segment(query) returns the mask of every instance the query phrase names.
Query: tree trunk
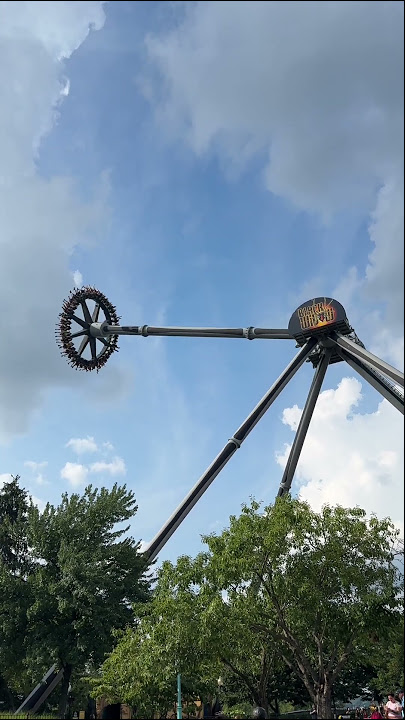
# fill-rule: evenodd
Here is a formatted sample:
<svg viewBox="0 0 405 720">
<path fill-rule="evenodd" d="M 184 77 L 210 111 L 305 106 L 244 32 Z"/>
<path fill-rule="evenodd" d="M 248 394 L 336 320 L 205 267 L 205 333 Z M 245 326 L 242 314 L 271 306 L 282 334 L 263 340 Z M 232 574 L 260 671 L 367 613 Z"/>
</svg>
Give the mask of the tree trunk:
<svg viewBox="0 0 405 720">
<path fill-rule="evenodd" d="M 324 688 L 321 692 L 317 693 L 316 698 L 316 710 L 318 718 L 324 720 L 333 720 L 334 715 L 333 714 L 332 705 L 331 690 L 328 688 Z"/>
<path fill-rule="evenodd" d="M 266 712 L 267 715 L 269 711 L 269 705 L 268 701 L 267 696 L 262 696 L 260 705 Z"/>
<path fill-rule="evenodd" d="M 268 708 L 266 710 L 267 714 L 270 711 L 277 716 L 280 714 L 278 697 L 276 696 L 270 700 L 268 704 Z"/>
<path fill-rule="evenodd" d="M 66 716 L 68 701 L 68 696 L 69 688 L 73 667 L 67 663 L 63 668 L 64 672 L 63 673 L 61 688 L 61 693 L 58 710 L 58 717 L 62 720 L 64 720 Z"/>
</svg>

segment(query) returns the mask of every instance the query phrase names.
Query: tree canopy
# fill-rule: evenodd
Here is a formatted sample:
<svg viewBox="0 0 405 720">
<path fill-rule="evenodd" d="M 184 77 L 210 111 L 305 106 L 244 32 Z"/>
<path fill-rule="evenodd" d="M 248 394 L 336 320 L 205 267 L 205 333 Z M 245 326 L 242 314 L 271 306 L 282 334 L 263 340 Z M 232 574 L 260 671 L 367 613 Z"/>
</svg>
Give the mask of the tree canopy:
<svg viewBox="0 0 405 720">
<path fill-rule="evenodd" d="M 229 527 L 218 536 L 212 535 L 203 538 L 208 548 L 194 559 L 182 556 L 175 565 L 164 563 L 160 571 L 154 599 L 143 612 L 137 612 L 139 622 L 136 628 L 128 631 L 104 664 L 97 688 L 111 691 L 136 705 L 142 705 L 147 697 L 161 698 L 173 698 L 176 671 L 181 671 L 185 686 L 200 694 L 215 693 L 218 675 L 226 672 L 227 684 L 238 683 L 244 697 L 271 710 L 277 710 L 277 702 L 288 698 L 288 684 L 297 686 L 316 705 L 319 717 L 332 718 L 332 692 L 339 682 L 347 682 L 350 669 L 369 662 L 371 646 L 396 628 L 401 615 L 401 578 L 394 561 L 397 532 L 389 520 L 368 519 L 362 509 L 325 506 L 318 514 L 306 503 L 286 496 L 265 509 L 255 502 L 243 507 L 240 517 L 231 517 Z"/>
<path fill-rule="evenodd" d="M 24 646 L 27 621 L 27 613 L 31 600 L 26 580 L 30 569 L 30 561 L 27 538 L 29 505 L 28 494 L 19 484 L 19 477 L 17 476 L 4 484 L 0 491 L 0 697 L 11 709 L 15 709 L 17 690 L 25 689 L 24 655 L 25 651 Z"/>
<path fill-rule="evenodd" d="M 139 716 L 150 717 L 158 711 L 163 718 L 173 708 L 176 697 L 176 675 L 181 672 L 184 704 L 200 699 L 217 708 L 220 699 L 231 715 L 241 717 L 242 709 L 257 704 L 278 715 L 285 701 L 298 705 L 315 704 L 320 718 L 332 717 L 332 699 L 346 700 L 367 690 L 376 697 L 403 683 L 403 580 L 397 556 L 397 531 L 388 519 L 368 518 L 362 509 L 325 506 L 320 513 L 313 511 L 307 503 L 285 496 L 266 508 L 254 501 L 243 507 L 239 517 L 233 516 L 222 534 L 203 537 L 206 548 L 194 558 L 182 556 L 174 563 L 162 563 L 152 592 L 147 560 L 139 551 L 139 543 L 128 537 L 126 524 L 138 510 L 133 493 L 124 486 L 98 490 L 90 486 L 81 494 L 63 494 L 59 506 L 48 504 L 42 512 L 32 503 L 16 477 L 0 489 L 0 694 L 12 710 L 18 694 L 26 694 L 54 661 L 64 671 L 57 716 L 65 715 L 69 682 L 82 694 L 82 677 L 92 677 L 93 695 L 104 695 L 112 702 L 126 702 L 136 708 Z"/>
<path fill-rule="evenodd" d="M 2 537 L 7 544 L 15 529 L 19 539 L 15 541 L 13 553 L 3 551 L 0 569 L 0 580 L 3 600 L 0 609 L 4 637 L 1 642 L 0 661 L 11 685 L 10 668 L 16 666 L 7 653 L 7 643 L 17 647 L 25 667 L 36 681 L 54 661 L 64 672 L 60 696 L 59 717 L 65 717 L 68 688 L 73 676 L 99 666 L 114 644 L 114 631 L 132 625 L 134 617 L 132 607 L 133 602 L 142 603 L 149 599 L 150 592 L 144 556 L 139 552 L 139 543 L 126 535 L 128 528 L 121 525 L 135 515 L 137 508 L 133 493 L 124 486 L 113 485 L 112 489 L 87 487 L 82 495 L 65 493 L 57 507 L 48 503 L 42 513 L 32 502 L 28 504 L 25 492 L 15 482 L 5 485 L 0 494 L 0 509 L 6 507 L 10 520 Z M 17 628 L 9 612 L 17 605 L 21 616 Z M 29 547 L 29 562 L 20 560 L 27 552 Z M 16 563 L 21 569 L 17 574 Z"/>
</svg>

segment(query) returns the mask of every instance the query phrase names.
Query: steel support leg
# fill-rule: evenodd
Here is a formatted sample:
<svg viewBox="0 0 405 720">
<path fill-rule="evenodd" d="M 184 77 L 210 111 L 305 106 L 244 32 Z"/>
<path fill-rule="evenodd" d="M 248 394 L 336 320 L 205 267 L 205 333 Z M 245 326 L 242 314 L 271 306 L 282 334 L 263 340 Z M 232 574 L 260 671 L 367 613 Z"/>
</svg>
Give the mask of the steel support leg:
<svg viewBox="0 0 405 720">
<path fill-rule="evenodd" d="M 346 337 L 334 332 L 330 334 L 330 338 L 333 342 L 352 356 L 366 363 L 371 366 L 371 368 L 386 375 L 394 380 L 394 382 L 403 387 L 404 387 L 404 373 L 398 370 L 375 355 L 359 345 L 355 343 L 347 337 Z"/>
<path fill-rule="evenodd" d="M 320 392 L 329 362 L 332 351 L 328 349 L 323 351 L 320 361 L 316 369 L 295 437 L 284 472 L 278 493 L 278 498 L 289 492 L 306 436 L 316 403 L 318 397 Z"/>
<path fill-rule="evenodd" d="M 290 363 L 270 389 L 235 433 L 198 481 L 144 551 L 150 561 L 154 559 L 212 482 L 243 442 L 248 435 L 304 362 L 317 343 L 317 339 L 311 338 Z"/>
<path fill-rule="evenodd" d="M 399 411 L 404 415 L 404 399 L 398 391 L 379 373 L 378 374 L 367 365 L 357 358 L 352 356 L 344 350 L 340 348 L 339 353 L 344 360 L 370 384 Z"/>
</svg>

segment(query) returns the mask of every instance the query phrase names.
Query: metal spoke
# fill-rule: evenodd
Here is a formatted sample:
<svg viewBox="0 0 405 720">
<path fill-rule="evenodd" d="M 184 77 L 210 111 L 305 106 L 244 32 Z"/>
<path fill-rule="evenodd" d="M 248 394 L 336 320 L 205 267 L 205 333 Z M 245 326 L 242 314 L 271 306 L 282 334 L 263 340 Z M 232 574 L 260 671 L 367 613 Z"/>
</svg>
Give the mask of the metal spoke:
<svg viewBox="0 0 405 720">
<path fill-rule="evenodd" d="M 88 325 L 86 322 L 77 316 L 73 314 L 72 317 L 72 319 L 82 327 L 86 329 L 87 329 Z"/>
<path fill-rule="evenodd" d="M 105 339 L 100 337 L 97 337 L 97 341 L 98 339 L 104 346 L 108 347 L 110 342 Z"/>
<path fill-rule="evenodd" d="M 81 356 L 86 348 L 89 342 L 89 338 L 90 337 L 86 336 L 81 343 L 78 350 L 78 355 Z"/>
<path fill-rule="evenodd" d="M 91 324 L 92 322 L 92 318 L 85 300 L 83 300 L 81 301 L 81 305 L 83 312 L 84 318 L 86 322 L 86 323 Z"/>
<path fill-rule="evenodd" d="M 97 358 L 96 340 L 94 337 L 91 337 L 89 338 L 90 342 L 90 346 L 92 359 L 94 362 Z"/>
<path fill-rule="evenodd" d="M 96 303 L 95 307 L 93 311 L 92 318 L 92 322 L 98 322 L 99 318 L 99 315 L 101 307 L 99 303 Z"/>
<path fill-rule="evenodd" d="M 71 334 L 71 339 L 75 339 L 75 338 L 83 336 L 88 334 L 86 330 L 84 330 Z"/>
</svg>

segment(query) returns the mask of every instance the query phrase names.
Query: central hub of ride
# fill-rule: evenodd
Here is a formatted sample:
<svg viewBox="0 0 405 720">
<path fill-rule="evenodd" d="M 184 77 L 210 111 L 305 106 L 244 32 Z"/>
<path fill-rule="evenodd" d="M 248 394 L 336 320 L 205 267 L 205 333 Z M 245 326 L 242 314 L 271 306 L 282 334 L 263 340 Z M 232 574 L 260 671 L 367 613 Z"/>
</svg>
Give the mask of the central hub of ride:
<svg viewBox="0 0 405 720">
<path fill-rule="evenodd" d="M 315 337 L 319 338 L 320 344 L 324 346 L 329 346 L 328 340 L 328 336 L 333 330 L 343 335 L 348 335 L 353 333 L 353 329 L 350 325 L 343 307 L 339 302 L 331 298 L 323 297 L 317 297 L 300 305 L 295 311 L 289 320 L 288 330 L 290 334 L 296 341 L 298 346 L 304 346 L 310 337 Z M 318 364 L 320 352 L 317 346 L 309 358 L 315 367 Z M 330 359 L 330 363 L 334 363 L 342 361 L 341 356 L 335 351 L 333 351 Z"/>
</svg>

